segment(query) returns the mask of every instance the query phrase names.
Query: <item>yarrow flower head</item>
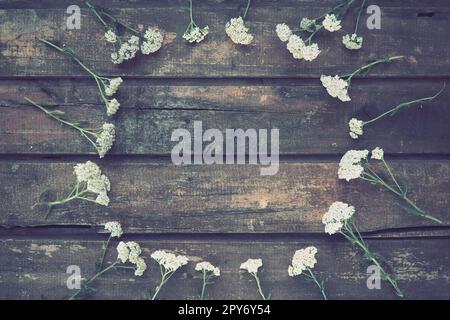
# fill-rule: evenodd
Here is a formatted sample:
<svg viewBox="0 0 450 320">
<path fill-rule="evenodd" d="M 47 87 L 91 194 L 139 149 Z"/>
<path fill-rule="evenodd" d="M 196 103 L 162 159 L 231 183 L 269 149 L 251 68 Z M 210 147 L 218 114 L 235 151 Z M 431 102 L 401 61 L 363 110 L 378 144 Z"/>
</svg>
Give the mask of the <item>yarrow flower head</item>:
<svg viewBox="0 0 450 320">
<path fill-rule="evenodd" d="M 347 49 L 352 50 L 357 50 L 361 49 L 363 41 L 363 37 L 359 36 L 355 33 L 351 34 L 353 35 L 346 34 L 342 39 L 342 42 Z"/>
<path fill-rule="evenodd" d="M 338 201 L 333 203 L 325 214 L 322 218 L 322 223 L 325 224 L 325 232 L 331 235 L 339 232 L 346 222 L 351 219 L 355 212 L 355 208 L 343 202 Z"/>
<path fill-rule="evenodd" d="M 300 29 L 310 32 L 313 32 L 317 30 L 317 27 L 316 20 L 307 18 L 308 17 L 305 17 L 301 19 L 300 25 Z"/>
<path fill-rule="evenodd" d="M 196 26 L 192 26 L 194 27 L 188 29 L 183 35 L 183 38 L 190 43 L 198 43 L 204 40 L 207 35 L 209 31 L 209 26 L 205 26 L 204 28 L 200 28 Z"/>
<path fill-rule="evenodd" d="M 121 77 L 115 77 L 117 78 L 108 79 L 105 85 L 105 93 L 107 96 L 111 96 L 115 94 L 123 81 Z"/>
<path fill-rule="evenodd" d="M 85 162 L 87 163 L 80 163 L 74 166 L 74 174 L 77 178 L 77 182 L 88 182 L 89 180 L 96 179 L 97 177 L 101 175 L 101 171 L 100 167 L 96 164 L 90 161 Z"/>
<path fill-rule="evenodd" d="M 108 123 L 104 123 L 102 127 L 102 130 L 96 141 L 98 153 L 101 159 L 105 156 L 105 155 L 111 148 L 115 140 L 115 126 L 112 124 Z"/>
<path fill-rule="evenodd" d="M 204 261 L 196 264 L 195 269 L 197 271 L 204 272 L 208 272 L 213 275 L 217 277 L 221 276 L 220 275 L 220 269 L 217 267 L 216 267 L 209 262 L 205 261 Z"/>
<path fill-rule="evenodd" d="M 107 176 L 101 173 L 100 168 L 94 163 L 90 161 L 85 162 L 87 163 L 82 163 L 75 165 L 74 170 L 74 174 L 76 175 L 78 184 L 83 183 L 85 188 L 77 188 L 80 195 L 86 192 L 97 194 L 96 199 L 92 201 L 105 206 L 109 205 L 109 197 L 107 196 L 107 192 L 110 191 L 110 182 Z"/>
<path fill-rule="evenodd" d="M 288 271 L 289 276 L 293 277 L 299 275 L 308 268 L 310 269 L 314 268 L 314 267 L 317 262 L 315 256 L 317 252 L 317 247 L 311 246 L 306 248 L 296 251 L 293 257 L 291 266 L 289 266 Z"/>
<path fill-rule="evenodd" d="M 180 268 L 188 263 L 188 259 L 187 257 L 182 255 L 178 255 L 178 256 L 172 253 L 164 251 L 165 250 L 158 250 L 154 252 L 153 252 L 151 256 L 151 258 L 152 258 L 156 261 L 168 271 L 173 272 L 174 272 Z"/>
<path fill-rule="evenodd" d="M 149 28 L 145 31 L 144 36 L 143 35 L 144 40 L 141 44 L 141 51 L 144 55 L 148 55 L 157 51 L 162 47 L 163 41 L 163 35 L 158 29 L 154 28 Z"/>
<path fill-rule="evenodd" d="M 250 44 L 253 40 L 253 35 L 248 32 L 249 30 L 245 25 L 243 18 L 240 16 L 236 18 L 232 18 L 230 21 L 226 23 L 225 27 L 225 31 L 226 33 L 234 43 L 239 44 L 246 45 Z"/>
<path fill-rule="evenodd" d="M 303 50 L 305 46 L 305 45 L 304 41 L 297 35 L 293 34 L 289 37 L 287 44 L 287 47 L 288 51 L 292 54 L 295 59 L 304 59 Z"/>
<path fill-rule="evenodd" d="M 354 118 L 353 118 L 349 121 L 350 136 L 354 139 L 358 139 L 359 136 L 363 135 L 363 133 L 364 121 Z"/>
<path fill-rule="evenodd" d="M 333 76 L 322 75 L 320 79 L 322 83 L 322 84 L 326 89 L 329 95 L 335 98 L 337 97 L 339 99 L 344 102 L 350 101 L 351 100 L 348 94 L 348 83 L 346 80 L 342 79 L 337 75 Z"/>
<path fill-rule="evenodd" d="M 292 32 L 288 25 L 284 23 L 280 24 L 277 24 L 276 27 L 276 33 L 279 39 L 283 42 L 287 42 L 291 36 L 292 34 Z"/>
<path fill-rule="evenodd" d="M 259 268 L 263 265 L 262 260 L 263 259 L 248 259 L 248 260 L 240 265 L 240 269 L 245 270 L 246 270 L 251 274 L 255 274 L 257 273 Z"/>
<path fill-rule="evenodd" d="M 328 31 L 330 32 L 334 32 L 340 30 L 341 28 L 341 20 L 338 20 L 336 16 L 333 14 L 327 14 L 324 19 L 322 23 L 323 27 Z"/>
<path fill-rule="evenodd" d="M 320 51 L 318 46 L 317 43 L 314 43 L 310 45 L 305 45 L 302 49 L 303 59 L 305 59 L 307 61 L 311 61 L 315 60 L 320 53 L 322 51 Z"/>
<path fill-rule="evenodd" d="M 111 237 L 115 237 L 119 238 L 121 237 L 123 233 L 122 226 L 119 222 L 115 221 L 110 221 L 106 223 L 105 224 L 105 230 L 109 231 L 111 233 Z"/>
<path fill-rule="evenodd" d="M 371 151 L 371 158 L 377 160 L 383 160 L 384 156 L 384 150 L 381 148 L 377 147 Z"/>
<path fill-rule="evenodd" d="M 367 150 L 348 150 L 341 159 L 339 164 L 338 175 L 339 179 L 344 179 L 348 181 L 359 178 L 364 171 L 364 166 L 362 165 L 362 161 L 367 159 L 369 151 Z"/>
<path fill-rule="evenodd" d="M 129 262 L 135 266 L 135 276 L 142 276 L 147 267 L 144 259 L 140 255 L 142 251 L 139 244 L 135 242 L 131 241 L 126 243 L 121 241 L 116 248 L 118 253 L 118 259 L 123 263 Z"/>
<path fill-rule="evenodd" d="M 107 42 L 112 43 L 116 43 L 117 41 L 117 36 L 115 32 L 112 30 L 110 29 L 105 32 L 105 38 Z"/>
</svg>

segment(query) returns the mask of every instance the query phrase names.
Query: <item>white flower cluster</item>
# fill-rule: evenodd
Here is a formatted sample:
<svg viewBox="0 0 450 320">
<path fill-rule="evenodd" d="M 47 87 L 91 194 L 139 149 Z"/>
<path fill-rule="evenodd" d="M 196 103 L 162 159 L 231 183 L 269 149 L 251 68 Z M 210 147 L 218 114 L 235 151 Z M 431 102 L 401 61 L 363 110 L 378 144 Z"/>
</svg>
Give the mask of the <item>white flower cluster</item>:
<svg viewBox="0 0 450 320">
<path fill-rule="evenodd" d="M 359 178 L 364 171 L 364 166 L 360 163 L 367 158 L 369 151 L 367 150 L 350 150 L 345 153 L 341 159 L 339 164 L 338 175 L 339 179 L 344 179 L 347 181 L 354 179 Z"/>
<path fill-rule="evenodd" d="M 133 59 L 136 55 L 140 48 L 139 45 L 139 41 L 140 43 L 139 37 L 138 37 L 134 35 L 128 39 L 128 41 L 122 43 L 120 47 L 117 51 L 112 52 L 111 57 L 112 62 L 115 64 L 120 64 L 125 60 L 129 60 Z"/>
<path fill-rule="evenodd" d="M 336 98 L 336 97 L 340 100 L 344 102 L 350 101 L 351 100 L 348 94 L 348 83 L 346 80 L 342 79 L 337 75 L 333 76 L 321 75 L 320 81 L 321 79 L 322 84 L 326 89 L 328 93 L 331 97 Z"/>
<path fill-rule="evenodd" d="M 383 160 L 384 156 L 384 150 L 381 148 L 377 147 L 371 151 L 371 158 L 377 160 Z"/>
<path fill-rule="evenodd" d="M 292 277 L 302 274 L 302 272 L 308 268 L 310 269 L 314 268 L 314 267 L 317 262 L 315 256 L 317 252 L 317 247 L 311 246 L 306 248 L 295 251 L 292 261 L 292 265 L 288 269 L 288 275 Z"/>
<path fill-rule="evenodd" d="M 74 174 L 76 175 L 78 183 L 86 183 L 88 191 L 97 194 L 97 199 L 96 197 L 95 202 L 101 205 L 107 206 L 109 203 L 109 197 L 107 196 L 107 192 L 110 191 L 110 183 L 109 178 L 102 174 L 100 168 L 94 163 L 88 160 L 85 164 L 81 163 L 74 166 Z"/>
<path fill-rule="evenodd" d="M 140 256 L 142 252 L 139 244 L 135 242 L 131 241 L 125 243 L 125 242 L 121 241 L 117 246 L 118 258 L 122 263 L 126 263 L 128 261 L 135 266 L 135 276 L 142 276 L 147 267 L 144 259 Z"/>
<path fill-rule="evenodd" d="M 120 223 L 116 221 L 111 221 L 106 223 L 105 222 L 104 229 L 110 232 L 111 236 L 111 237 L 115 237 L 119 238 L 122 236 L 123 232 L 122 227 Z"/>
<path fill-rule="evenodd" d="M 297 35 L 294 34 L 290 36 L 288 41 L 287 46 L 288 51 L 292 54 L 295 59 L 303 59 L 307 61 L 312 61 L 317 58 L 321 51 L 319 50 L 318 45 L 314 43 L 310 45 L 306 45 L 304 41 Z"/>
<path fill-rule="evenodd" d="M 276 27 L 276 33 L 279 39 L 283 42 L 287 42 L 291 36 L 292 34 L 292 32 L 288 25 L 287 25 L 284 23 L 280 24 L 277 24 Z"/>
<path fill-rule="evenodd" d="M 115 140 L 115 126 L 112 124 L 108 123 L 104 123 L 102 127 L 102 131 L 101 132 L 98 136 L 96 142 L 98 154 L 102 159 L 105 155 L 111 148 Z"/>
<path fill-rule="evenodd" d="M 181 255 L 176 256 L 175 254 L 162 250 L 158 250 L 154 252 L 153 252 L 151 256 L 154 260 L 158 262 L 161 266 L 163 266 L 165 270 L 170 272 L 174 272 L 181 267 L 187 264 L 189 259 L 185 256 Z"/>
<path fill-rule="evenodd" d="M 199 28 L 198 26 L 194 26 L 192 25 L 186 31 L 183 35 L 183 38 L 190 43 L 194 43 L 194 42 L 198 43 L 204 40 L 207 35 L 209 31 L 209 26 L 205 26 L 204 28 Z"/>
<path fill-rule="evenodd" d="M 226 23 L 225 27 L 225 31 L 232 41 L 237 44 L 248 45 L 253 41 L 253 35 L 247 32 L 250 30 L 245 26 L 244 19 L 240 16 L 236 18 L 232 18 L 229 22 Z"/>
<path fill-rule="evenodd" d="M 105 85 L 105 93 L 107 96 L 111 96 L 115 94 L 123 81 L 121 77 L 115 77 L 117 78 L 108 79 L 106 84 Z"/>
<path fill-rule="evenodd" d="M 105 32 L 105 37 L 106 41 L 113 44 L 117 42 L 118 38 L 116 34 L 113 30 L 109 29 Z"/>
<path fill-rule="evenodd" d="M 351 35 L 348 34 L 344 36 L 343 35 L 342 42 L 347 49 L 352 50 L 356 50 L 361 49 L 363 41 L 363 37 L 358 36 L 358 35 L 354 33 Z"/>
<path fill-rule="evenodd" d="M 350 136 L 354 139 L 358 139 L 359 136 L 363 135 L 363 131 L 364 121 L 354 118 L 353 118 L 349 121 Z"/>
<path fill-rule="evenodd" d="M 217 277 L 221 276 L 220 275 L 220 269 L 217 267 L 216 267 L 209 262 L 205 261 L 199 263 L 197 263 L 195 269 L 197 271 L 204 272 L 208 272 Z"/>
<path fill-rule="evenodd" d="M 307 18 L 308 17 L 303 17 L 300 23 L 300 27 L 301 29 L 309 32 L 313 32 L 317 30 L 317 27 L 316 20 Z"/>
<path fill-rule="evenodd" d="M 343 226 L 344 226 L 345 222 L 351 218 L 355 212 L 355 208 L 343 202 L 337 201 L 332 204 L 322 218 L 322 223 L 325 224 L 325 232 L 331 235 L 336 233 L 340 231 Z"/>
<path fill-rule="evenodd" d="M 330 32 L 334 32 L 340 30 L 341 28 L 341 21 L 337 19 L 337 17 L 333 14 L 327 14 L 324 19 L 322 23 L 323 27 L 328 31 Z"/>
<path fill-rule="evenodd" d="M 257 273 L 259 268 L 263 265 L 262 260 L 263 259 L 248 259 L 248 260 L 240 265 L 240 269 L 246 270 L 251 274 L 255 274 Z"/>
<path fill-rule="evenodd" d="M 143 36 L 143 41 L 140 47 L 141 49 L 142 54 L 147 55 L 148 55 L 157 51 L 162 47 L 163 41 L 163 35 L 158 29 L 154 28 L 148 28 L 145 32 Z"/>
</svg>

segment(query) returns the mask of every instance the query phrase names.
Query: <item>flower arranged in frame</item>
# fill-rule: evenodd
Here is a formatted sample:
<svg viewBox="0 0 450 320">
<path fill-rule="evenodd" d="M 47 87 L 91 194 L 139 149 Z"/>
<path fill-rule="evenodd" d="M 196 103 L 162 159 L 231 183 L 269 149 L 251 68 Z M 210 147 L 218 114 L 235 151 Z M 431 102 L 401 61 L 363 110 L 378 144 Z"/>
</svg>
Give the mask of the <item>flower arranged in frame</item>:
<svg viewBox="0 0 450 320">
<path fill-rule="evenodd" d="M 45 192 L 40 196 L 39 201 L 33 207 L 40 205 L 46 206 L 47 210 L 45 218 L 47 218 L 51 210 L 55 206 L 62 205 L 74 200 L 77 199 L 91 202 L 105 206 L 109 205 L 110 200 L 107 194 L 110 190 L 110 182 L 107 176 L 101 173 L 100 168 L 95 163 L 88 161 L 85 163 L 80 163 L 74 166 L 74 174 L 76 177 L 76 182 L 69 194 L 62 197 L 58 195 L 55 201 L 46 202 L 42 201 Z"/>
<path fill-rule="evenodd" d="M 107 98 L 114 95 L 117 91 L 120 85 L 124 81 L 119 77 L 111 78 L 100 76 L 94 69 L 87 67 L 71 48 L 69 48 L 64 45 L 62 47 L 48 40 L 44 39 L 38 39 L 42 42 L 54 49 L 70 57 L 86 71 L 90 75 L 94 78 L 98 87 L 102 100 L 105 105 L 107 111 L 107 115 L 110 116 L 114 115 L 119 109 L 120 105 L 116 98 Z"/>
<path fill-rule="evenodd" d="M 262 259 L 248 259 L 248 260 L 240 265 L 240 269 L 245 270 L 251 275 L 253 276 L 255 280 L 257 285 L 258 291 L 263 300 L 269 300 L 271 295 L 269 294 L 266 296 L 263 292 L 258 274 L 258 269 L 263 266 Z"/>
<path fill-rule="evenodd" d="M 250 6 L 251 0 L 247 0 L 247 5 L 245 11 L 243 15 L 232 19 L 226 23 L 225 28 L 226 33 L 234 43 L 244 45 L 249 45 L 253 40 L 253 35 L 248 32 L 250 30 L 245 25 L 245 20 Z"/>
<path fill-rule="evenodd" d="M 183 35 L 183 39 L 184 39 L 190 43 L 198 43 L 204 40 L 207 35 L 209 31 L 209 27 L 207 24 L 205 27 L 201 28 L 196 24 L 193 18 L 193 9 L 192 0 L 189 0 L 189 2 L 190 22 Z"/>
<path fill-rule="evenodd" d="M 101 127 L 95 128 L 87 128 L 83 127 L 81 122 L 72 122 L 61 118 L 61 115 L 65 115 L 63 111 L 55 109 L 56 110 L 49 110 L 39 105 L 30 99 L 26 98 L 24 99 L 45 113 L 50 117 L 56 120 L 61 123 L 79 131 L 81 135 L 89 141 L 93 145 L 97 152 L 100 158 L 103 158 L 106 154 L 112 147 L 114 143 L 115 139 L 115 128 L 114 124 L 108 123 L 104 123 Z"/>
<path fill-rule="evenodd" d="M 435 95 L 421 98 L 411 101 L 403 102 L 374 118 L 365 121 L 353 118 L 349 121 L 349 127 L 350 131 L 349 133 L 352 139 L 357 139 L 364 134 L 363 128 L 368 125 L 377 121 L 386 116 L 393 116 L 399 111 L 404 108 L 409 107 L 416 105 L 420 105 L 422 107 L 424 102 L 427 102 L 433 100 L 441 94 L 445 88 L 445 82 L 443 88 L 438 92 Z"/>
<path fill-rule="evenodd" d="M 147 55 L 157 52 L 162 47 L 163 41 L 163 34 L 157 27 L 149 27 L 144 31 L 137 30 L 108 12 L 106 9 L 94 5 L 87 1 L 86 4 L 105 29 L 105 40 L 113 45 L 113 51 L 111 54 L 111 61 L 115 64 L 120 64 L 125 61 L 133 59 L 140 50 L 142 54 Z M 119 30 L 124 29 L 132 34 L 127 40 L 124 36 L 119 36 Z"/>
<path fill-rule="evenodd" d="M 220 276 L 220 268 L 216 267 L 209 262 L 205 261 L 196 264 L 195 269 L 197 271 L 201 272 L 202 274 L 202 288 L 200 296 L 200 300 L 203 300 L 205 296 L 206 290 L 206 286 L 213 283 L 211 280 L 215 278 Z"/>
<path fill-rule="evenodd" d="M 172 253 L 161 250 L 157 250 L 151 254 L 151 258 L 155 260 L 159 265 L 161 273 L 161 277 L 160 282 L 155 289 L 155 291 L 150 300 L 155 300 L 158 294 L 163 287 L 167 282 L 173 275 L 177 270 L 187 264 L 189 260 L 186 256 L 180 255 L 176 255 Z"/>
<path fill-rule="evenodd" d="M 347 102 L 351 100 L 348 94 L 352 78 L 357 75 L 363 72 L 363 71 L 367 72 L 373 67 L 378 64 L 385 63 L 404 58 L 403 56 L 395 56 L 387 58 L 378 59 L 367 64 L 357 69 L 348 75 L 342 76 L 337 75 L 333 76 L 325 75 L 321 75 L 320 79 L 323 85 L 326 89 L 329 95 L 334 98 L 337 98 L 343 102 Z"/>
<path fill-rule="evenodd" d="M 90 286 L 96 279 L 108 272 L 112 270 L 126 269 L 130 269 L 134 271 L 134 276 L 142 276 L 145 271 L 147 267 L 145 260 L 140 256 L 142 252 L 139 244 L 132 241 L 126 242 L 120 241 L 116 248 L 117 252 L 117 257 L 115 261 L 105 268 L 100 268 L 101 270 L 96 273 L 96 274 L 85 281 L 82 285 L 82 287 L 69 297 L 69 300 L 73 300 L 87 293 L 96 291 Z M 105 249 L 102 260 L 104 259 Z"/>
<path fill-rule="evenodd" d="M 354 245 L 360 248 L 364 254 L 364 258 L 368 260 L 379 268 L 382 278 L 388 281 L 394 289 L 396 294 L 401 297 L 404 296 L 398 285 L 394 272 L 391 267 L 384 258 L 377 254 L 370 251 L 368 246 L 365 242 L 352 219 L 352 218 L 355 213 L 355 209 L 354 207 L 343 202 L 337 201 L 332 204 L 322 218 L 322 221 L 325 226 L 325 232 L 331 235 L 338 233 L 342 235 Z M 391 272 L 386 271 L 383 265 L 387 265 Z"/>
<path fill-rule="evenodd" d="M 358 33 L 359 23 L 361 15 L 366 3 L 366 0 L 363 0 L 358 13 L 356 21 L 355 26 L 354 32 L 351 34 L 347 34 L 342 37 L 342 42 L 347 49 L 352 50 L 358 50 L 362 48 L 363 41 L 363 37 L 362 36 L 358 36 Z"/>
<path fill-rule="evenodd" d="M 310 61 L 315 60 L 321 52 L 317 43 L 313 43 L 313 39 L 319 30 L 324 29 L 330 32 L 335 32 L 341 29 L 341 19 L 355 0 L 344 0 L 336 6 L 320 16 L 316 18 L 312 19 L 305 17 L 302 18 L 299 24 L 299 28 L 291 29 L 288 25 L 284 23 L 276 25 L 276 33 L 278 37 L 282 42 L 286 42 L 286 47 L 295 59 Z M 295 34 L 295 32 L 302 32 L 310 35 L 304 40 L 301 36 Z"/>
<path fill-rule="evenodd" d="M 378 147 L 373 149 L 371 159 L 382 161 L 382 171 L 378 172 L 371 166 L 368 159 L 369 151 L 367 150 L 348 150 L 341 159 L 339 164 L 338 175 L 339 179 L 343 179 L 347 181 L 353 180 L 359 178 L 372 184 L 380 186 L 394 194 L 401 200 L 401 207 L 410 213 L 433 221 L 437 223 L 442 223 L 442 221 L 428 213 L 424 210 L 418 207 L 407 195 L 407 190 L 399 184 L 398 179 L 394 176 L 393 171 L 384 159 L 384 150 Z"/>
<path fill-rule="evenodd" d="M 315 283 L 321 292 L 324 300 L 327 300 L 323 281 L 319 280 L 318 279 L 312 270 L 317 262 L 315 256 L 317 252 L 317 247 L 311 246 L 296 251 L 292 259 L 292 265 L 288 269 L 288 276 L 293 277 L 303 275 L 306 279 Z"/>
</svg>

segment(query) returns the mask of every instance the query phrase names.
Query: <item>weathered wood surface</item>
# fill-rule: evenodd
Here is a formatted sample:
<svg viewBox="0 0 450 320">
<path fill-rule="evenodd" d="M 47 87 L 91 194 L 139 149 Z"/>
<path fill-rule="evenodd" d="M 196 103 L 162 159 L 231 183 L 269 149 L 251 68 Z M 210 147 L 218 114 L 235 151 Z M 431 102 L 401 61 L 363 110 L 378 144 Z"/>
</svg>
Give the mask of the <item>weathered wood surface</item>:
<svg viewBox="0 0 450 320">
<path fill-rule="evenodd" d="M 0 153 L 13 154 L 86 154 L 95 152 L 90 144 L 75 130 L 62 125 L 25 101 L 24 95 L 50 108 L 60 108 L 67 113 L 65 117 L 72 120 L 87 120 L 90 127 L 106 121 L 113 121 L 117 126 L 117 140 L 110 154 L 169 155 L 176 143 L 170 140 L 172 132 L 179 128 L 187 128 L 193 134 L 193 121 L 202 121 L 204 129 L 216 128 L 223 131 L 227 128 L 266 129 L 278 128 L 280 132 L 280 153 L 289 155 L 298 154 L 340 154 L 351 148 L 364 148 L 382 146 L 387 153 L 446 154 L 450 153 L 450 113 L 446 101 L 450 101 L 450 89 L 445 90 L 435 101 L 403 110 L 394 116 L 382 119 L 366 128 L 364 136 L 357 141 L 352 140 L 348 133 L 348 121 L 353 117 L 367 120 L 375 117 L 402 102 L 433 95 L 442 87 L 443 80 L 414 82 L 392 80 L 354 83 L 351 92 L 354 101 L 345 105 L 328 96 L 319 81 L 283 82 L 272 85 L 257 85 L 253 82 L 216 84 L 212 81 L 201 85 L 186 85 L 182 82 L 169 85 L 130 80 L 121 85 L 119 98 L 123 106 L 113 120 L 107 118 L 94 81 L 43 81 L 0 81 Z"/>
<path fill-rule="evenodd" d="M 367 264 L 361 257 L 361 253 L 342 238 L 321 238 L 281 240 L 277 239 L 242 240 L 236 239 L 202 239 L 166 240 L 162 239 L 138 240 L 144 250 L 142 255 L 149 266 L 143 277 L 134 277 L 130 270 L 114 271 L 106 274 L 92 285 L 98 290 L 90 299 L 143 299 L 148 292 L 155 288 L 160 270 L 150 256 L 153 251 L 159 249 L 173 250 L 177 253 L 187 255 L 191 262 L 176 273 L 160 293 L 159 299 L 197 299 L 201 284 L 200 274 L 194 270 L 195 264 L 206 259 L 221 268 L 221 277 L 207 289 L 207 299 L 259 299 L 254 281 L 249 275 L 239 270 L 239 265 L 250 257 L 263 259 L 264 268 L 260 276 L 264 291 L 272 293 L 272 299 L 321 299 L 320 294 L 315 286 L 301 278 L 290 278 L 286 271 L 295 250 L 314 244 L 318 249 L 316 271 L 325 282 L 327 293 L 331 299 L 397 299 L 387 282 L 382 282 L 381 289 L 368 290 L 366 285 L 367 277 L 366 270 Z M 83 277 L 90 277 L 94 268 L 94 261 L 101 255 L 101 242 L 89 240 L 16 240 L 2 240 L 0 247 L 0 262 L 2 266 L 0 298 L 29 299 L 65 299 L 73 292 L 66 288 L 67 277 L 66 270 L 69 265 L 79 265 Z M 367 242 L 372 250 L 384 256 L 395 268 L 399 284 L 408 299 L 450 299 L 450 271 L 446 267 L 450 262 L 449 250 L 441 250 L 450 246 L 450 240 L 429 238 L 373 241 Z M 112 242 L 106 261 L 110 263 L 116 259 L 115 242 Z"/>
<path fill-rule="evenodd" d="M 67 2 L 61 2 L 57 9 L 28 4 L 35 9 L 8 9 L 8 7 L 24 7 L 19 0 L 0 10 L 0 77 L 30 76 L 85 76 L 84 72 L 64 57 L 36 42 L 39 37 L 52 38 L 63 41 L 78 51 L 88 64 L 94 65 L 99 72 L 131 76 L 164 77 L 317 77 L 322 73 L 348 73 L 371 58 L 383 56 L 406 55 L 406 61 L 376 68 L 370 74 L 377 77 L 447 76 L 450 72 L 450 62 L 448 55 L 450 43 L 446 41 L 450 16 L 450 3 L 445 1 L 432 2 L 424 1 L 383 1 L 377 4 L 382 8 L 382 30 L 369 30 L 363 25 L 360 29 L 365 40 L 363 49 L 355 54 L 344 48 L 341 42 L 342 35 L 353 31 L 356 9 L 350 13 L 351 18 L 343 20 L 344 31 L 334 34 L 322 32 L 317 39 L 323 52 L 313 63 L 295 61 L 277 37 L 273 29 L 277 23 L 286 22 L 295 27 L 303 16 L 318 16 L 333 6 L 336 2 L 299 1 L 255 2 L 250 10 L 248 24 L 256 36 L 253 44 L 245 49 L 235 45 L 227 38 L 223 30 L 225 23 L 232 17 L 238 15 L 241 2 L 203 1 L 196 4 L 195 13 L 196 21 L 201 25 L 208 24 L 211 28 L 207 41 L 195 46 L 186 43 L 181 37 L 188 23 L 188 9 L 185 1 L 175 1 L 168 4 L 164 1 L 139 2 L 138 8 L 112 8 L 112 12 L 132 24 L 156 24 L 166 32 L 164 47 L 156 54 L 148 57 L 139 57 L 131 65 L 116 67 L 110 61 L 110 47 L 103 39 L 104 30 L 83 6 L 81 30 L 66 30 Z M 420 14 L 432 12 L 432 16 Z M 129 6 L 127 2 L 120 6 Z"/>
<path fill-rule="evenodd" d="M 31 210 L 40 192 L 46 189 L 68 193 L 67 187 L 74 182 L 73 163 L 57 162 L 40 163 L 23 161 L 5 161 L 0 164 L 1 192 L 0 224 L 6 226 L 55 225 L 97 225 L 116 219 L 123 222 L 130 231 L 190 233 L 205 232 L 248 232 L 252 233 L 323 232 L 322 217 L 332 202 L 339 200 L 354 204 L 358 210 L 357 221 L 362 231 L 372 231 L 405 227 L 438 226 L 434 223 L 411 215 L 400 208 L 395 197 L 383 190 L 364 182 L 353 181 L 348 183 L 337 179 L 337 163 L 330 162 L 281 163 L 278 174 L 271 176 L 261 176 L 259 166 L 239 165 L 187 166 L 182 167 L 155 162 L 120 162 L 112 160 L 102 162 L 102 169 L 112 182 L 111 203 L 106 207 L 84 202 L 77 202 L 60 207 L 55 207 L 48 220 L 43 219 L 43 208 Z M 444 220 L 446 226 L 450 224 L 449 199 L 448 195 L 450 163 L 446 161 L 430 161 L 392 161 L 393 168 L 409 188 L 409 195 L 423 207 Z"/>
</svg>

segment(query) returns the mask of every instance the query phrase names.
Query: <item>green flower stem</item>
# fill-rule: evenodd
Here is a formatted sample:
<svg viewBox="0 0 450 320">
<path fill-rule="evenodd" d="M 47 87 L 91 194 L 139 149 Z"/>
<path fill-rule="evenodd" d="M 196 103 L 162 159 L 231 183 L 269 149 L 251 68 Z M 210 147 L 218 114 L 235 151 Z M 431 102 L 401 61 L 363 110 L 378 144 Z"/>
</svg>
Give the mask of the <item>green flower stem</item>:
<svg viewBox="0 0 450 320">
<path fill-rule="evenodd" d="M 443 91 L 444 90 L 446 85 L 445 86 L 445 82 L 444 85 L 441 90 L 434 95 L 406 102 L 401 103 L 376 117 L 367 121 L 364 121 L 364 125 L 366 125 L 374 122 L 388 115 L 393 115 L 403 108 L 405 107 L 409 107 L 418 104 L 422 104 L 423 102 L 427 102 L 432 100 L 439 96 Z"/>
<path fill-rule="evenodd" d="M 319 282 L 317 278 L 314 274 L 312 270 L 310 268 L 306 268 L 306 269 L 309 273 L 309 275 L 304 274 L 306 275 L 305 276 L 309 277 L 317 286 L 321 292 L 322 295 L 324 300 L 327 300 L 327 295 L 326 297 L 325 289 L 323 285 L 323 283 Z"/>
<path fill-rule="evenodd" d="M 49 116 L 54 119 L 62 123 L 79 131 L 81 134 L 83 136 L 92 144 L 97 151 L 98 151 L 98 149 L 97 145 L 91 138 L 91 137 L 95 138 L 99 138 L 98 137 L 102 130 L 101 128 L 93 129 L 88 129 L 80 127 L 79 126 L 75 124 L 65 120 L 57 116 L 52 112 L 39 105 L 30 99 L 26 97 L 24 99 L 33 105 L 41 110 Z"/>
<path fill-rule="evenodd" d="M 394 289 L 396 294 L 400 297 L 404 297 L 404 294 L 398 286 L 397 281 L 395 277 L 386 272 L 379 262 L 375 257 L 375 255 L 371 252 L 358 231 L 355 229 L 357 234 L 352 229 L 357 227 L 352 222 L 350 225 L 346 222 L 340 232 L 343 236 L 349 240 L 352 244 L 356 244 L 364 252 L 364 256 L 375 265 L 378 267 L 383 278 L 385 278 L 391 285 Z"/>
<path fill-rule="evenodd" d="M 257 273 L 249 273 L 255 278 L 258 290 L 259 293 L 263 300 L 269 300 L 270 295 L 266 297 L 263 292 L 260 281 L 259 277 L 258 277 Z"/>
<path fill-rule="evenodd" d="M 208 279 L 207 278 L 207 271 L 205 270 L 203 270 L 203 281 L 201 293 L 200 300 L 204 300 L 205 293 Z"/>
<path fill-rule="evenodd" d="M 107 249 L 109 245 L 110 241 L 112 238 L 111 234 L 110 234 L 106 242 L 103 247 L 103 252 L 101 257 L 100 260 L 98 268 L 101 270 L 103 266 L 104 260 L 106 255 Z"/>
<path fill-rule="evenodd" d="M 167 282 L 175 272 L 176 271 L 169 271 L 165 270 L 163 266 L 160 264 L 161 279 L 159 284 L 155 289 L 155 291 L 151 299 L 151 300 L 155 300 L 158 294 L 162 288 Z"/>
<path fill-rule="evenodd" d="M 117 260 L 109 266 L 99 272 L 92 277 L 84 283 L 84 287 L 85 287 L 96 279 L 103 274 L 112 269 L 116 267 L 117 264 L 119 264 L 120 260 Z M 80 288 L 79 290 L 75 292 L 72 296 L 70 296 L 68 300 L 73 300 L 82 292 L 84 288 Z"/>
<path fill-rule="evenodd" d="M 247 3 L 247 5 L 242 18 L 244 19 L 242 20 L 245 20 L 251 3 L 251 0 L 248 0 Z"/>
<path fill-rule="evenodd" d="M 356 70 L 350 74 L 348 75 L 343 76 L 343 78 L 346 78 L 347 83 L 348 81 L 348 86 L 350 86 L 351 79 L 356 75 L 367 69 L 369 69 L 374 66 L 381 63 L 390 62 L 398 59 L 402 59 L 405 57 L 403 56 L 395 56 L 387 58 L 379 59 L 361 67 Z"/>
<path fill-rule="evenodd" d="M 88 1 L 85 2 L 85 3 L 88 7 L 94 14 L 97 18 L 102 24 L 105 28 L 105 29 L 109 30 L 110 28 L 110 27 L 104 20 L 100 15 L 97 10 L 97 8 Z"/>
<path fill-rule="evenodd" d="M 354 34 L 358 34 L 357 33 L 359 27 L 359 23 L 362 12 L 367 0 L 363 0 L 359 10 L 357 18 L 356 23 Z"/>
<path fill-rule="evenodd" d="M 326 16 L 328 14 L 333 12 L 342 7 L 346 6 L 350 6 L 355 0 L 348 0 L 343 2 L 326 12 L 320 16 L 314 19 L 314 20 L 318 21 L 317 20 L 322 18 Z"/>
</svg>

